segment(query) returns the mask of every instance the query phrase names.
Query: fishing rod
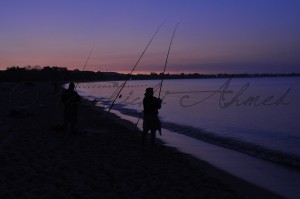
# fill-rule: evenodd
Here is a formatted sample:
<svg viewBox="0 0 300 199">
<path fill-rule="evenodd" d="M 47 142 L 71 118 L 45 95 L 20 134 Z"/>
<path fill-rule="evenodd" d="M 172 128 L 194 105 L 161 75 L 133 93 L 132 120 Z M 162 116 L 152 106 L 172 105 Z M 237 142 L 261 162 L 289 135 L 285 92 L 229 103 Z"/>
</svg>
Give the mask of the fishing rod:
<svg viewBox="0 0 300 199">
<path fill-rule="evenodd" d="M 170 50 L 173 42 L 174 36 L 179 25 L 179 23 L 177 23 L 172 35 L 172 36 L 169 46 L 165 62 L 164 69 L 162 75 L 162 77 L 160 85 L 159 94 L 158 98 L 160 99 L 161 91 L 164 79 L 164 76 L 166 68 L 168 61 Z"/>
<path fill-rule="evenodd" d="M 160 84 L 159 95 L 158 99 L 159 98 L 160 99 L 161 90 L 164 78 L 164 74 L 166 69 L 167 64 L 170 51 L 174 37 L 175 34 L 178 26 L 179 26 L 179 23 L 177 23 L 172 35 L 168 50 L 166 59 L 163 72 L 163 76 Z M 142 115 L 138 118 L 138 119 L 136 123 L 136 127 L 137 127 Z"/>
<path fill-rule="evenodd" d="M 93 44 L 91 51 L 89 53 L 87 58 L 83 67 L 83 70 L 81 71 L 84 71 L 89 60 L 92 53 L 94 49 L 94 45 Z M 74 91 L 76 89 L 79 83 L 78 81 L 75 86 Z M 57 105 L 59 102 L 59 97 L 57 100 Z M 71 101 L 71 98 L 70 99 Z"/>
<path fill-rule="evenodd" d="M 111 110 L 114 105 L 115 102 L 119 96 L 121 92 L 125 86 L 127 82 L 128 81 L 130 76 L 133 72 L 143 56 L 150 45 L 157 34 L 163 25 L 165 23 L 163 22 L 158 28 L 148 43 L 140 56 L 134 66 L 129 74 L 127 79 L 125 80 L 116 96 L 111 105 L 107 113 L 107 114 L 110 113 Z"/>
<path fill-rule="evenodd" d="M 92 53 L 94 49 L 94 45 L 93 44 L 91 51 L 89 53 L 87 58 L 83 67 L 83 70 L 81 71 L 84 71 L 89 60 Z M 76 89 L 79 83 L 77 82 L 74 89 Z M 57 103 L 58 105 L 59 100 L 58 98 Z M 63 77 L 63 82 L 64 80 L 64 75 Z"/>
<path fill-rule="evenodd" d="M 83 67 L 82 71 L 84 71 L 89 60 L 92 53 L 94 49 L 94 45 L 93 44 L 92 48 L 89 53 L 85 63 Z M 76 89 L 79 83 L 77 83 L 75 87 L 75 89 Z"/>
</svg>

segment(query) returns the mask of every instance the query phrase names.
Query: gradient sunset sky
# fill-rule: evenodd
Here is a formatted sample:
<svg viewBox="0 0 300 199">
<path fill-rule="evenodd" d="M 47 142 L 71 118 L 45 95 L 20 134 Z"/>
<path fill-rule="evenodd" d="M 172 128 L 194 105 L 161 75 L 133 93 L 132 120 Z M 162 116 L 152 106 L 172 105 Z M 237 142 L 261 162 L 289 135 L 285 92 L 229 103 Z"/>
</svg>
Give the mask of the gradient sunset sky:
<svg viewBox="0 0 300 199">
<path fill-rule="evenodd" d="M 205 73 L 283 73 L 300 72 L 300 0 L 0 0 L 0 69 L 3 70 L 10 66 L 38 65 L 43 66 L 63 66 L 72 69 L 82 69 L 90 50 L 94 45 L 94 50 L 85 70 L 126 72 L 130 71 L 158 26 L 164 21 L 164 25 L 136 69 L 137 72 L 162 72 L 172 32 L 177 22 L 180 22 L 169 57 L 167 72 L 174 73 L 188 73 L 192 72 Z"/>
</svg>

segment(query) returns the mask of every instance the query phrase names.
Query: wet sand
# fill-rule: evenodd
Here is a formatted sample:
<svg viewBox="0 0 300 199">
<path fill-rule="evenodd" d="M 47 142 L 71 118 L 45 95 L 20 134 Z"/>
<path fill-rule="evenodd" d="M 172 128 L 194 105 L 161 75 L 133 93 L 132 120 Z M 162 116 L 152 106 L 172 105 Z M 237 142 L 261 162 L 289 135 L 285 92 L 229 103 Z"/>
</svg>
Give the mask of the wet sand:
<svg viewBox="0 0 300 199">
<path fill-rule="evenodd" d="M 0 198 L 231 198 L 279 198 L 278 196 L 245 182 L 222 171 L 217 169 L 205 162 L 179 152 L 173 148 L 165 146 L 161 143 L 152 148 L 149 139 L 146 145 L 142 146 L 140 132 L 130 123 L 111 114 L 107 116 L 105 112 L 91 103 L 83 102 L 79 108 L 79 134 L 66 134 L 58 128 L 62 123 L 63 108 L 57 95 L 53 94 L 53 89 L 50 84 L 37 84 L 29 85 L 15 89 L 17 84 L 0 83 Z M 14 108 L 27 105 L 33 101 L 32 105 L 25 111 L 11 112 Z"/>
</svg>

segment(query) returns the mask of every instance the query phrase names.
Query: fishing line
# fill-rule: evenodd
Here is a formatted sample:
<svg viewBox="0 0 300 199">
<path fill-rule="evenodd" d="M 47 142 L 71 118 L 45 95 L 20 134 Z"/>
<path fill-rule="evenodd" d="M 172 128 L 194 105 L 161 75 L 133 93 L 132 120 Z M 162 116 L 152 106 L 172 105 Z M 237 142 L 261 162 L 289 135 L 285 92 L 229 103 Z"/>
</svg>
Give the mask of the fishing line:
<svg viewBox="0 0 300 199">
<path fill-rule="evenodd" d="M 163 22 L 158 28 L 148 43 L 140 56 L 134 66 L 129 74 L 127 79 L 124 82 L 118 92 L 107 113 L 107 114 L 110 113 L 111 110 L 115 103 L 115 102 L 120 95 L 121 92 L 125 86 L 127 82 L 130 78 L 131 75 L 137 66 L 143 56 L 150 45 L 157 34 L 163 25 L 165 23 Z"/>
</svg>

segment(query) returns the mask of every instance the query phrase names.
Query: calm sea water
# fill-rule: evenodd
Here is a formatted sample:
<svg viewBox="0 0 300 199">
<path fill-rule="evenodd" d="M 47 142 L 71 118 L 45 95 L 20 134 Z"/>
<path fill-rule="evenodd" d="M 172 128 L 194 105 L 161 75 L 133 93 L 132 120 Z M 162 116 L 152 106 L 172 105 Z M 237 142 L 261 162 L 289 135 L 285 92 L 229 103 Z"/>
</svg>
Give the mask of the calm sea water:
<svg viewBox="0 0 300 199">
<path fill-rule="evenodd" d="M 243 146 L 248 145 L 247 150 L 259 150 L 263 149 L 282 153 L 299 158 L 300 156 L 300 78 L 292 77 L 287 78 L 245 78 L 223 79 L 204 79 L 182 80 L 165 80 L 163 86 L 161 93 L 163 104 L 159 114 L 165 128 L 171 131 L 184 134 L 198 139 L 202 139 L 218 143 L 223 142 L 228 146 L 235 145 L 234 149 Z M 134 116 L 136 120 L 131 122 L 136 122 L 141 115 L 142 107 L 142 101 L 146 87 L 154 87 L 156 91 L 154 96 L 158 96 L 159 80 L 145 80 L 143 81 L 128 81 L 121 93 L 121 97 L 117 98 L 116 104 L 113 108 L 117 110 L 122 114 Z M 116 94 L 117 89 L 123 82 L 114 81 L 116 82 L 104 82 L 82 83 L 77 88 L 81 94 L 89 98 L 99 100 L 98 106 L 109 107 Z"/>
</svg>

